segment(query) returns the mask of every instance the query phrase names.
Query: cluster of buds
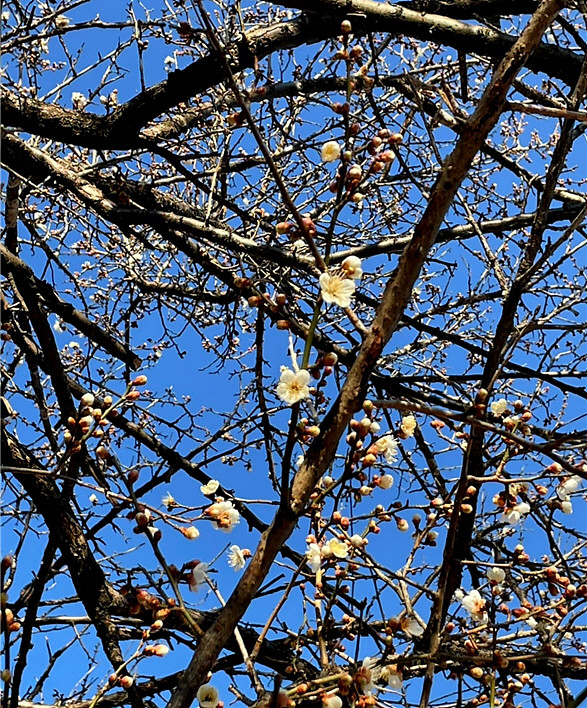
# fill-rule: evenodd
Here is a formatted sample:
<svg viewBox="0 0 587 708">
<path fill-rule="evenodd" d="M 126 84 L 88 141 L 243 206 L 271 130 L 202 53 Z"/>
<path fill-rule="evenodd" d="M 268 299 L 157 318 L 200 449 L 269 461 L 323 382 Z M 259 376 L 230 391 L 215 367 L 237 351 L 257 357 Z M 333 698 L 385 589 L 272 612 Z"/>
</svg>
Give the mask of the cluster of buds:
<svg viewBox="0 0 587 708">
<path fill-rule="evenodd" d="M 105 106 L 107 112 L 109 112 L 118 106 L 118 89 L 114 89 L 108 96 L 100 95 L 99 101 Z"/>
<path fill-rule="evenodd" d="M 364 194 L 360 189 L 363 182 L 364 175 L 362 167 L 357 164 L 352 164 L 347 167 L 345 172 L 344 172 L 345 166 L 343 165 L 339 170 L 336 177 L 329 187 L 330 191 L 336 194 L 340 190 L 342 175 L 344 173 L 344 199 L 353 203 L 358 204 L 364 200 Z M 343 157 L 350 159 L 352 153 L 344 153 Z"/>
<path fill-rule="evenodd" d="M 301 226 L 294 222 L 286 221 L 277 223 L 276 228 L 276 233 L 279 235 L 287 235 L 290 240 L 295 243 L 300 240 L 304 240 L 305 236 L 312 238 L 315 238 L 317 234 L 317 226 L 311 217 L 306 214 L 301 217 Z"/>
<path fill-rule="evenodd" d="M 398 132 L 393 132 L 387 129 L 380 129 L 376 135 L 370 138 L 367 144 L 367 151 L 373 158 L 369 170 L 370 173 L 376 173 L 380 172 L 396 158 L 392 148 L 401 145 L 403 138 L 402 134 Z"/>
<path fill-rule="evenodd" d="M 318 380 L 331 375 L 333 372 L 334 368 L 338 362 L 338 356 L 333 352 L 327 352 L 327 353 L 320 355 L 314 364 L 308 367 L 308 369 L 314 379 Z"/>
<path fill-rule="evenodd" d="M 247 302 L 250 308 L 265 307 L 273 314 L 278 314 L 286 304 L 287 300 L 287 296 L 282 293 L 277 293 L 273 299 L 268 293 L 262 293 L 257 295 L 252 295 L 247 298 Z M 288 320 L 276 320 L 276 325 L 278 329 L 289 329 L 290 325 Z"/>
<path fill-rule="evenodd" d="M 100 440 L 105 437 L 110 424 L 109 419 L 118 415 L 117 406 L 126 401 L 133 402 L 140 398 L 140 392 L 133 387 L 145 385 L 148 377 L 139 374 L 132 382 L 126 392 L 118 402 L 114 403 L 112 396 L 106 395 L 99 404 L 92 393 L 85 393 L 81 398 L 77 417 L 70 416 L 67 421 L 67 428 L 64 433 L 64 444 L 71 446 L 71 453 L 79 452 L 82 443 L 90 437 Z M 97 457 L 108 462 L 111 455 L 105 446 L 99 445 L 96 450 Z"/>
<path fill-rule="evenodd" d="M 160 608 L 162 603 L 160 599 L 146 590 L 144 589 L 138 589 L 130 588 L 129 595 L 129 600 L 131 604 L 131 614 L 139 614 L 144 609 L 155 612 Z M 123 592 L 122 594 L 127 594 Z"/>
<path fill-rule="evenodd" d="M 551 596 L 556 597 L 562 591 L 565 599 L 570 600 L 576 597 L 583 598 L 587 596 L 587 585 L 584 584 L 577 586 L 571 583 L 570 579 L 559 572 L 556 566 L 550 566 L 545 569 L 546 578 L 548 585 L 548 591 Z"/>
<path fill-rule="evenodd" d="M 297 428 L 297 433 L 298 437 L 302 442 L 307 443 L 320 435 L 320 430 L 319 426 L 313 423 L 307 418 L 303 417 L 299 422 Z"/>
<path fill-rule="evenodd" d="M 112 673 L 109 678 L 109 684 L 112 686 L 119 686 L 125 689 L 129 689 L 134 683 L 134 678 L 129 675 L 124 675 L 120 676 L 116 673 Z"/>
<path fill-rule="evenodd" d="M 138 511 L 129 513 L 128 518 L 132 519 L 136 522 L 136 526 L 132 529 L 135 534 L 145 533 L 148 530 L 157 543 L 162 537 L 162 532 L 152 525 L 152 515 L 150 510 L 141 505 Z"/>
<path fill-rule="evenodd" d="M 348 35 L 343 34 L 343 38 L 344 46 L 340 49 L 336 51 L 333 57 L 334 61 L 344 61 L 348 63 L 349 67 L 354 63 L 361 65 L 363 57 L 364 51 L 360 45 L 356 45 L 352 47 L 348 47 Z"/>
<path fill-rule="evenodd" d="M 16 619 L 12 610 L 8 607 L 4 607 L 2 613 L 2 623 L 8 632 L 18 632 L 21 627 L 21 623 Z"/>
<path fill-rule="evenodd" d="M 72 452 L 78 452 L 81 448 L 81 443 L 91 436 L 100 439 L 104 437 L 106 428 L 110 425 L 109 420 L 105 416 L 107 409 L 109 415 L 116 415 L 116 411 L 111 408 L 113 402 L 111 396 L 105 396 L 102 402 L 102 407 L 96 404 L 94 395 L 90 393 L 86 393 L 81 397 L 79 413 L 77 419 L 71 416 L 67 419 L 67 428 L 64 434 L 64 441 L 67 445 L 71 445 Z"/>
</svg>

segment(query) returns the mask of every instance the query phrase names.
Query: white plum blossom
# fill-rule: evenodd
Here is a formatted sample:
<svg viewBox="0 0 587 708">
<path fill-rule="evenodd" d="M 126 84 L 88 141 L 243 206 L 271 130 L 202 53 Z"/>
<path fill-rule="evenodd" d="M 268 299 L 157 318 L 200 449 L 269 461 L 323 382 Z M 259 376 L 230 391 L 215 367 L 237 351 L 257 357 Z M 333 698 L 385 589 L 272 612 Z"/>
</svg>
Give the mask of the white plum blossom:
<svg viewBox="0 0 587 708">
<path fill-rule="evenodd" d="M 356 673 L 354 679 L 357 686 L 363 693 L 368 694 L 375 690 L 372 678 L 372 670 L 375 666 L 377 660 L 371 657 L 366 657 L 363 661 L 361 666 Z"/>
<path fill-rule="evenodd" d="M 343 260 L 341 264 L 341 267 L 347 277 L 354 280 L 358 280 L 362 277 L 363 273 L 362 268 L 362 262 L 360 258 L 356 256 L 349 256 Z"/>
<path fill-rule="evenodd" d="M 525 502 L 521 502 L 515 506 L 511 509 L 503 512 L 501 517 L 501 521 L 505 522 L 512 526 L 520 522 L 523 516 L 527 515 L 530 511 L 530 505 Z"/>
<path fill-rule="evenodd" d="M 342 276 L 325 272 L 320 275 L 319 280 L 322 298 L 325 303 L 331 303 L 343 308 L 349 307 L 356 288 L 354 281 L 351 279 L 340 277 Z"/>
<path fill-rule="evenodd" d="M 229 558 L 228 562 L 230 567 L 231 567 L 236 571 L 242 570 L 245 566 L 246 562 L 246 558 L 250 556 L 250 552 L 246 549 L 242 549 L 237 545 L 232 545 L 229 550 Z"/>
<path fill-rule="evenodd" d="M 367 543 L 367 539 L 365 539 L 359 534 L 355 534 L 350 537 L 349 541 L 352 547 L 355 548 L 362 548 Z"/>
<path fill-rule="evenodd" d="M 383 667 L 381 671 L 381 677 L 386 681 L 388 686 L 394 690 L 401 691 L 403 684 L 402 678 L 401 674 L 397 671 L 397 665 L 388 665 Z"/>
<path fill-rule="evenodd" d="M 375 445 L 380 453 L 383 453 L 388 464 L 392 464 L 396 460 L 398 453 L 398 445 L 397 440 L 390 435 L 386 435 L 378 439 L 375 443 Z"/>
<path fill-rule="evenodd" d="M 215 494 L 218 489 L 220 485 L 219 481 L 212 479 L 205 484 L 205 485 L 200 486 L 201 493 L 207 496 Z"/>
<path fill-rule="evenodd" d="M 320 569 L 321 561 L 321 549 L 317 543 L 310 543 L 306 552 L 306 556 L 308 564 L 313 572 L 316 573 Z"/>
<path fill-rule="evenodd" d="M 208 564 L 200 562 L 192 569 L 188 581 L 189 587 L 192 592 L 198 592 L 201 585 L 206 583 L 207 579 Z"/>
<path fill-rule="evenodd" d="M 196 697 L 201 708 L 215 708 L 219 702 L 219 692 L 212 684 L 202 684 L 198 690 Z"/>
<path fill-rule="evenodd" d="M 328 141 L 322 145 L 321 152 L 321 158 L 323 162 L 333 162 L 339 159 L 341 152 L 341 148 L 339 144 L 335 141 Z"/>
<path fill-rule="evenodd" d="M 494 584 L 498 584 L 502 583 L 505 578 L 505 571 L 501 568 L 497 567 L 493 567 L 487 570 L 486 576 L 490 583 Z"/>
<path fill-rule="evenodd" d="M 478 590 L 474 589 L 462 598 L 461 602 L 464 608 L 474 620 L 483 623 L 487 621 L 487 613 L 485 612 L 486 600 L 481 595 Z"/>
<path fill-rule="evenodd" d="M 75 110 L 83 110 L 87 106 L 89 102 L 85 95 L 79 92 L 73 92 L 71 96 L 72 103 Z"/>
<path fill-rule="evenodd" d="M 292 405 L 310 396 L 309 386 L 310 378 L 310 374 L 306 369 L 302 369 L 295 372 L 286 367 L 282 367 L 280 379 L 276 391 L 279 398 L 288 405 Z"/>
<path fill-rule="evenodd" d="M 582 482 L 582 478 L 576 475 L 565 480 L 557 489 L 557 494 L 558 498 L 562 501 L 570 501 L 570 495 L 577 490 L 580 486 Z"/>
<path fill-rule="evenodd" d="M 401 425 L 401 430 L 404 436 L 408 438 L 413 436 L 417 425 L 416 418 L 412 415 L 408 415 L 403 418 Z"/>
<path fill-rule="evenodd" d="M 342 708 L 342 704 L 343 704 L 342 700 L 339 695 L 333 694 L 325 694 L 322 699 L 322 703 L 324 708 Z"/>
<path fill-rule="evenodd" d="M 565 514 L 571 514 L 573 513 L 573 509 L 571 501 L 565 501 L 561 502 L 561 511 Z"/>
<path fill-rule="evenodd" d="M 405 616 L 401 621 L 401 629 L 408 635 L 412 637 L 418 637 L 422 636 L 424 632 L 424 628 L 416 618 L 412 616 Z"/>
<path fill-rule="evenodd" d="M 169 510 L 171 510 L 177 506 L 177 503 L 172 495 L 168 492 L 162 499 L 162 504 Z"/>
<path fill-rule="evenodd" d="M 508 403 L 506 399 L 502 398 L 497 401 L 494 401 L 490 406 L 491 411 L 496 417 L 500 417 L 506 410 L 508 406 Z"/>
<path fill-rule="evenodd" d="M 181 533 L 189 540 L 196 540 L 200 535 L 199 530 L 194 526 L 189 526 L 181 529 Z"/>
<path fill-rule="evenodd" d="M 349 554 L 349 547 L 345 542 L 337 539 L 331 539 L 323 545 L 321 553 L 322 557 L 327 558 L 336 557 L 334 558 L 342 559 L 347 558 Z"/>
<path fill-rule="evenodd" d="M 393 476 L 388 474 L 383 474 L 379 479 L 379 487 L 385 490 L 389 489 L 393 486 L 394 482 Z"/>
<path fill-rule="evenodd" d="M 226 533 L 232 531 L 233 526 L 240 522 L 240 515 L 231 502 L 222 500 L 211 505 L 206 512 L 213 520 L 215 527 Z"/>
<path fill-rule="evenodd" d="M 54 323 L 53 326 L 53 330 L 59 334 L 61 334 L 67 332 L 67 329 L 65 323 L 59 318 L 57 318 Z"/>
</svg>

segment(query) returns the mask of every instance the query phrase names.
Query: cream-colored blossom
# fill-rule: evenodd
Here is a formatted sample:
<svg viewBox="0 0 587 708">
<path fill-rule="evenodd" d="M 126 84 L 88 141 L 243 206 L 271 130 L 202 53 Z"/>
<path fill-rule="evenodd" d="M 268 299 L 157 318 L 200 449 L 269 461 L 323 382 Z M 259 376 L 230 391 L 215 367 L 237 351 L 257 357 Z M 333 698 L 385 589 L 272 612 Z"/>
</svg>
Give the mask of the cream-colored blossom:
<svg viewBox="0 0 587 708">
<path fill-rule="evenodd" d="M 322 298 L 325 303 L 331 303 L 343 308 L 349 307 L 352 298 L 355 292 L 355 284 L 352 279 L 344 278 L 339 275 L 325 272 L 320 275 L 319 280 Z"/>
<path fill-rule="evenodd" d="M 247 557 L 250 557 L 250 551 L 247 549 L 242 549 L 237 545 L 232 545 L 229 550 L 229 558 L 228 562 L 230 567 L 231 567 L 236 571 L 241 571 L 245 566 Z"/>
<path fill-rule="evenodd" d="M 321 549 L 317 543 L 310 543 L 306 552 L 306 556 L 308 564 L 313 572 L 315 573 L 319 570 L 321 563 Z"/>
<path fill-rule="evenodd" d="M 323 545 L 321 553 L 322 557 L 327 558 L 336 557 L 334 558 L 342 559 L 347 558 L 349 553 L 349 546 L 344 542 L 337 539 L 331 539 Z"/>
<path fill-rule="evenodd" d="M 359 280 L 362 276 L 363 273 L 362 268 L 362 262 L 360 258 L 356 256 L 349 256 L 343 260 L 341 264 L 341 268 L 345 275 L 349 278 L 355 280 Z"/>
<path fill-rule="evenodd" d="M 169 510 L 171 510 L 177 506 L 178 506 L 177 503 L 174 498 L 170 493 L 167 493 L 162 499 L 162 504 Z"/>
<path fill-rule="evenodd" d="M 215 503 L 208 508 L 206 512 L 212 519 L 216 527 L 226 533 L 232 531 L 233 526 L 240 522 L 240 515 L 231 502 L 223 500 Z"/>
<path fill-rule="evenodd" d="M 325 694 L 322 699 L 323 708 L 342 708 L 343 702 L 339 695 L 333 694 Z"/>
<path fill-rule="evenodd" d="M 390 435 L 384 435 L 375 442 L 375 445 L 379 452 L 383 454 L 388 464 L 392 464 L 396 460 L 398 453 L 398 445 L 397 440 Z"/>
<path fill-rule="evenodd" d="M 388 474 L 383 474 L 379 479 L 379 487 L 385 490 L 389 489 L 393 486 L 394 482 L 393 476 Z"/>
<path fill-rule="evenodd" d="M 489 581 L 493 584 L 497 584 L 502 583 L 505 578 L 505 571 L 501 568 L 497 567 L 493 567 L 487 570 L 486 576 Z"/>
<path fill-rule="evenodd" d="M 218 489 L 220 485 L 219 481 L 212 479 L 200 487 L 202 494 L 209 496 L 215 494 Z"/>
<path fill-rule="evenodd" d="M 355 534 L 350 537 L 349 542 L 353 548 L 361 548 L 367 544 L 367 539 L 359 534 Z"/>
<path fill-rule="evenodd" d="M 412 437 L 417 426 L 416 418 L 412 415 L 407 416 L 403 417 L 401 425 L 401 430 L 405 437 Z"/>
<path fill-rule="evenodd" d="M 201 708 L 216 708 L 219 702 L 219 692 L 212 684 L 202 684 L 197 692 L 196 697 Z"/>
<path fill-rule="evenodd" d="M 508 403 L 506 399 L 502 398 L 497 401 L 495 401 L 490 405 L 491 411 L 495 416 L 500 417 L 506 410 L 508 406 Z"/>
<path fill-rule="evenodd" d="M 194 540 L 198 538 L 200 534 L 199 530 L 195 526 L 190 526 L 185 528 L 180 529 L 182 534 L 189 540 Z"/>
<path fill-rule="evenodd" d="M 394 690 L 401 691 L 403 684 L 402 677 L 398 670 L 397 665 L 387 665 L 382 668 L 381 673 L 381 677 L 386 681 L 388 686 Z"/>
<path fill-rule="evenodd" d="M 582 478 L 575 475 L 565 480 L 557 489 L 557 494 L 558 498 L 562 501 L 570 501 L 570 495 L 578 489 L 582 483 Z"/>
<path fill-rule="evenodd" d="M 310 374 L 305 368 L 295 372 L 286 367 L 282 367 L 280 379 L 276 391 L 279 398 L 288 405 L 292 405 L 310 396 L 309 386 L 310 378 Z"/>
<path fill-rule="evenodd" d="M 529 513 L 531 509 L 528 503 L 522 502 L 515 506 L 511 509 L 504 511 L 501 517 L 501 521 L 503 521 L 513 526 L 520 522 L 520 521 L 525 515 Z"/>
<path fill-rule="evenodd" d="M 372 692 L 375 688 L 373 681 L 373 676 L 372 671 L 376 664 L 376 659 L 370 657 L 366 657 L 359 668 L 354 677 L 355 684 L 359 690 L 366 694 Z"/>
<path fill-rule="evenodd" d="M 79 92 L 72 92 L 71 98 L 74 109 L 79 110 L 83 110 L 88 104 L 88 100 L 85 95 Z"/>
<path fill-rule="evenodd" d="M 321 158 L 323 162 L 333 162 L 339 159 L 341 154 L 341 148 L 339 144 L 335 141 L 328 141 L 322 145 L 321 152 Z"/>
</svg>

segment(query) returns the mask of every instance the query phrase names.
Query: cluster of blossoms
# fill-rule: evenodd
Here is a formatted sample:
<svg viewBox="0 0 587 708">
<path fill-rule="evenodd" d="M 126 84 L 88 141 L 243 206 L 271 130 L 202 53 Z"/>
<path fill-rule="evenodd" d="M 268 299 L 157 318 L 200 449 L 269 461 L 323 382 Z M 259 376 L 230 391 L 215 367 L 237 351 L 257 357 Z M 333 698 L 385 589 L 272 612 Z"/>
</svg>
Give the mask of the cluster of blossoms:
<svg viewBox="0 0 587 708">
<path fill-rule="evenodd" d="M 372 158 L 369 164 L 363 166 L 352 163 L 353 155 L 353 150 L 349 148 L 344 150 L 337 141 L 328 141 L 321 146 L 321 158 L 323 163 L 331 163 L 342 159 L 335 178 L 329 189 L 336 195 L 344 185 L 344 199 L 359 205 L 366 198 L 362 190 L 367 178 L 383 171 L 395 158 L 395 153 L 393 149 L 383 149 L 389 146 L 399 146 L 403 140 L 401 133 L 395 133 L 385 129 L 381 129 L 369 139 L 365 147 L 368 153 Z M 349 60 L 358 57 L 362 54 L 362 48 L 358 46 L 353 48 L 347 53 L 346 49 L 336 53 Z M 349 104 L 334 103 L 332 107 L 336 114 L 346 114 L 349 110 Z M 364 85 L 374 80 L 365 75 L 366 65 L 361 68 L 358 75 Z M 360 130 L 360 126 L 357 122 L 349 125 L 350 135 L 356 135 Z"/>
<path fill-rule="evenodd" d="M 342 708 L 344 696 L 350 705 L 354 705 L 358 708 L 366 708 L 377 704 L 374 694 L 379 690 L 375 684 L 385 680 L 388 687 L 399 691 L 402 687 L 402 680 L 401 671 L 395 663 L 381 667 L 377 666 L 377 658 L 366 657 L 352 676 L 350 672 L 339 675 L 337 690 L 322 694 L 322 708 Z"/>
<path fill-rule="evenodd" d="M 502 398 L 498 400 L 491 403 L 490 408 L 493 415 L 497 417 L 501 417 L 504 414 L 508 407 L 508 403 L 507 400 Z"/>
<path fill-rule="evenodd" d="M 358 549 L 363 547 L 369 542 L 359 534 L 354 534 L 346 540 L 342 540 L 335 538 L 330 539 L 321 545 L 318 544 L 314 536 L 309 536 L 307 540 L 308 544 L 308 548 L 306 554 L 307 563 L 313 572 L 317 572 L 321 566 L 322 560 L 343 560 L 349 557 L 351 549 Z"/>
<path fill-rule="evenodd" d="M 558 486 L 556 491 L 560 504 L 561 511 L 566 514 L 571 514 L 573 511 L 571 496 L 574 492 L 578 490 L 582 483 L 582 478 L 576 475 L 566 479 Z"/>
<path fill-rule="evenodd" d="M 503 491 L 497 494 L 493 498 L 493 502 L 498 508 L 502 509 L 502 514 L 500 520 L 512 526 L 518 524 L 531 510 L 530 505 L 524 501 L 518 501 L 518 494 L 523 493 L 527 493 L 528 489 L 527 485 L 523 483 L 509 485 L 508 491 Z"/>
<path fill-rule="evenodd" d="M 240 515 L 231 502 L 218 497 L 215 503 L 206 509 L 205 514 L 211 518 L 214 524 L 215 528 L 219 529 L 226 533 L 231 532 L 234 526 L 240 522 Z"/>
</svg>

